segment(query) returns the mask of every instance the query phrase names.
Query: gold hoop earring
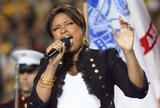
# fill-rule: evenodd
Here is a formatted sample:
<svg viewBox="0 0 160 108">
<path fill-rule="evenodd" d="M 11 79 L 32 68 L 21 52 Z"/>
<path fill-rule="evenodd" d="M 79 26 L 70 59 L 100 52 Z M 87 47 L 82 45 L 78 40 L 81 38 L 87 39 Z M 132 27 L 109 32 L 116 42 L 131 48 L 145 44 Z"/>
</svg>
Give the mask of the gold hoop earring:
<svg viewBox="0 0 160 108">
<path fill-rule="evenodd" d="M 89 42 L 86 36 L 84 36 L 83 39 L 83 44 L 87 46 L 89 46 Z"/>
</svg>

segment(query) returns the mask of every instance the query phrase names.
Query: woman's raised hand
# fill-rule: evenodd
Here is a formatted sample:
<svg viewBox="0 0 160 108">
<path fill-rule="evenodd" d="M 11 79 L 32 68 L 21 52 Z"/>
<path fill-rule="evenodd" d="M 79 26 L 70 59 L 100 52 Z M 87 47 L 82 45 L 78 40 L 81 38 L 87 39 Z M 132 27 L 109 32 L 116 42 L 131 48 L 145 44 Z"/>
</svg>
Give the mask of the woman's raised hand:
<svg viewBox="0 0 160 108">
<path fill-rule="evenodd" d="M 125 21 L 119 16 L 118 19 L 119 17 L 120 28 L 120 32 L 118 37 L 116 30 L 113 31 L 114 37 L 115 40 L 121 49 L 126 52 L 133 50 L 134 36 L 134 30 L 129 23 Z"/>
</svg>

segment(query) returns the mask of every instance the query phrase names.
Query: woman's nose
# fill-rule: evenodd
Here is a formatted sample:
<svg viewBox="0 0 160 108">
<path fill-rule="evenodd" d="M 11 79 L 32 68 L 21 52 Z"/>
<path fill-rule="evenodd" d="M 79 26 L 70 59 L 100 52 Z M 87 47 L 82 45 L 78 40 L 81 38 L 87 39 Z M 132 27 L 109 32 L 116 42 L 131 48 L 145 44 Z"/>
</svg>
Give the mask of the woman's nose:
<svg viewBox="0 0 160 108">
<path fill-rule="evenodd" d="M 64 25 L 61 29 L 61 33 L 63 34 L 67 32 L 67 30 L 65 26 Z"/>
</svg>

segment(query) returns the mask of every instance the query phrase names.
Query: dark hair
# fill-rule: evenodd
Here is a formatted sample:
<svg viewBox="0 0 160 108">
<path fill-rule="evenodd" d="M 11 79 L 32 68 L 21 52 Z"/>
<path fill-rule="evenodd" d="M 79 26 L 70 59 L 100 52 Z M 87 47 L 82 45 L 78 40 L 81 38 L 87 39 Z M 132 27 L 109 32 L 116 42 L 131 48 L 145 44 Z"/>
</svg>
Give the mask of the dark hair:
<svg viewBox="0 0 160 108">
<path fill-rule="evenodd" d="M 51 29 L 51 25 L 53 20 L 56 15 L 60 13 L 64 13 L 69 17 L 82 29 L 83 35 L 85 35 L 86 31 L 86 24 L 83 13 L 77 8 L 71 6 L 66 4 L 62 4 L 64 5 L 59 6 L 51 11 L 51 12 L 48 17 L 46 24 L 46 28 L 47 32 L 49 35 L 49 36 L 53 38 L 52 32 Z"/>
</svg>

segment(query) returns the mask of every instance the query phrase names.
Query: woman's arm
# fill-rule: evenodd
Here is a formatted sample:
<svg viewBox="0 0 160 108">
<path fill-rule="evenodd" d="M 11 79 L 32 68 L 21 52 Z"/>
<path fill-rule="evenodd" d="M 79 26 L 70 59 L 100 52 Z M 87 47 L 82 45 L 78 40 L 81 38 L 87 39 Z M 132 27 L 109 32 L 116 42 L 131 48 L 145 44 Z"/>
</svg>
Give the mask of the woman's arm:
<svg viewBox="0 0 160 108">
<path fill-rule="evenodd" d="M 128 74 L 130 79 L 132 82 L 133 83 L 138 87 L 142 88 L 144 85 L 144 73 L 140 65 L 137 60 L 137 59 L 133 50 L 132 50 L 128 52 L 123 51 L 125 56 L 126 61 L 128 70 Z"/>
<path fill-rule="evenodd" d="M 124 54 L 126 60 L 128 72 L 129 77 L 133 84 L 134 84 L 138 87 L 140 87 L 140 88 L 144 86 L 144 73 L 136 57 L 133 49 L 134 37 L 134 31 L 127 22 L 124 21 L 120 18 L 122 17 L 119 17 L 120 27 L 120 32 L 118 37 L 117 34 L 115 30 L 114 31 L 114 36 L 115 40 L 119 46 L 122 50 Z"/>
<path fill-rule="evenodd" d="M 62 44 L 62 42 L 58 40 L 56 41 L 51 45 L 47 48 L 47 52 L 48 52 L 53 48 L 59 51 L 60 53 L 54 57 L 53 56 L 50 60 L 49 58 L 49 63 L 44 73 L 43 74 L 44 77 L 48 80 L 54 80 L 56 71 L 61 59 L 62 59 L 63 56 L 65 51 L 65 46 L 63 42 Z M 41 83 L 39 81 L 36 87 L 36 91 L 39 97 L 44 103 L 47 102 L 47 101 L 50 97 L 51 96 L 52 88 L 49 88 L 43 87 L 39 84 Z M 53 86 L 54 88 L 54 85 Z"/>
</svg>

